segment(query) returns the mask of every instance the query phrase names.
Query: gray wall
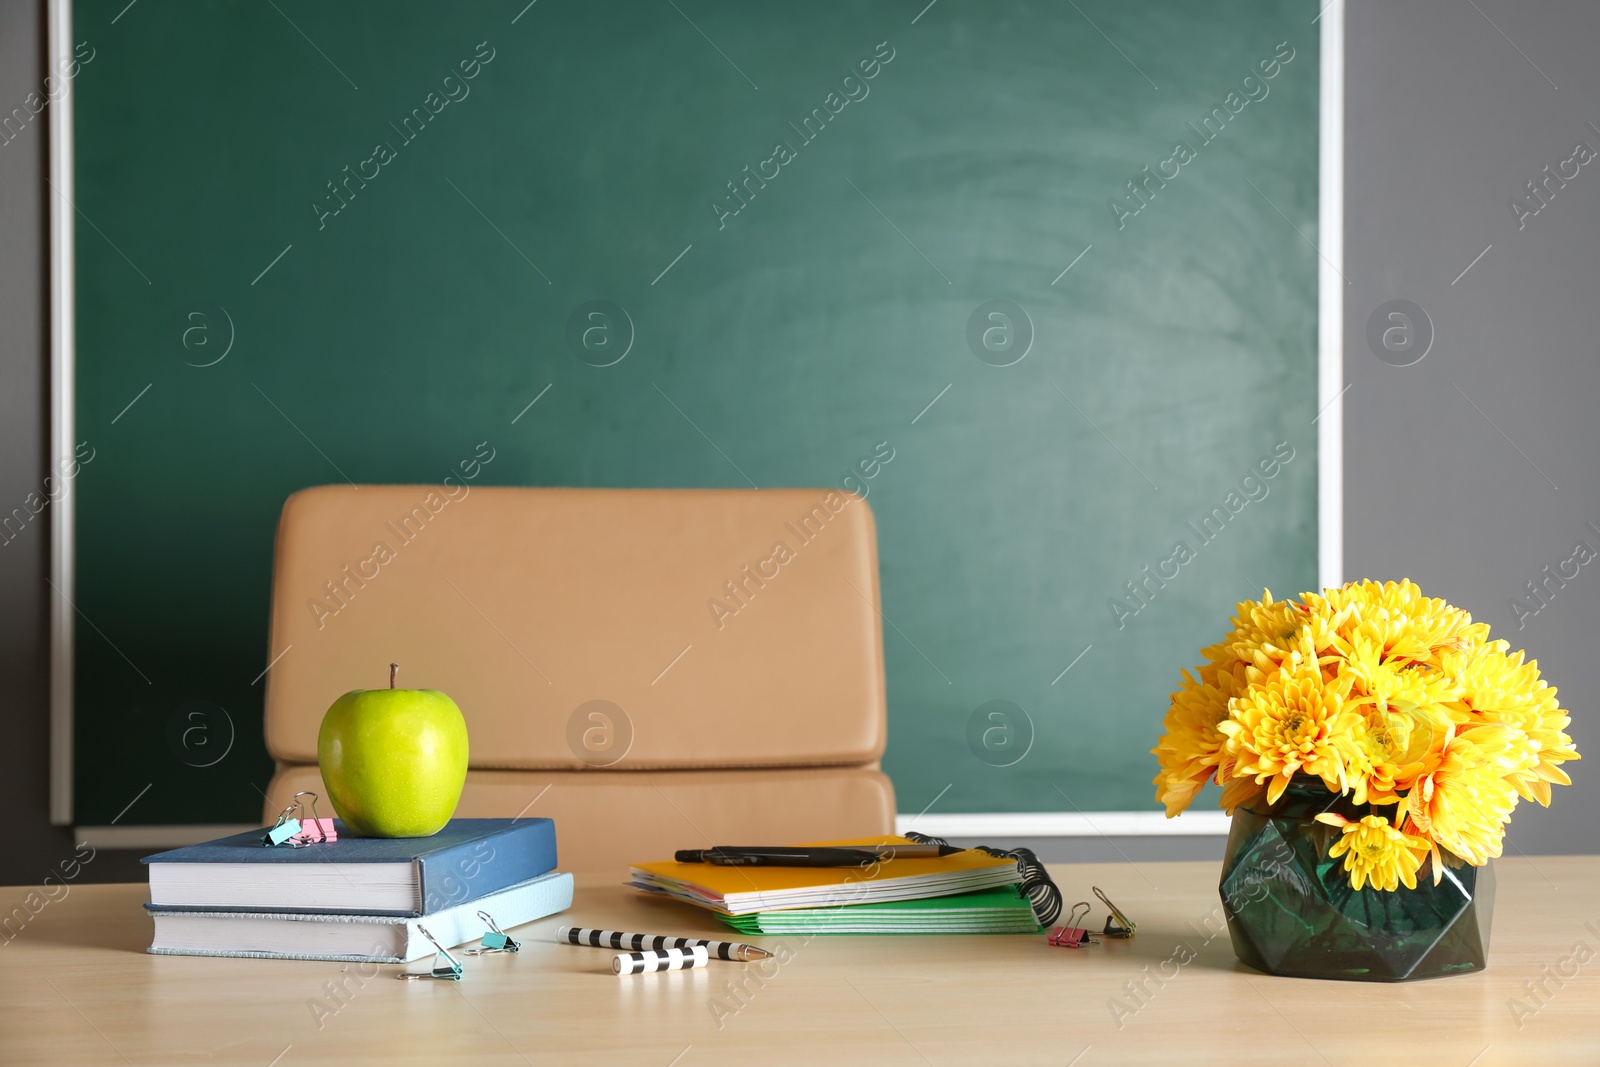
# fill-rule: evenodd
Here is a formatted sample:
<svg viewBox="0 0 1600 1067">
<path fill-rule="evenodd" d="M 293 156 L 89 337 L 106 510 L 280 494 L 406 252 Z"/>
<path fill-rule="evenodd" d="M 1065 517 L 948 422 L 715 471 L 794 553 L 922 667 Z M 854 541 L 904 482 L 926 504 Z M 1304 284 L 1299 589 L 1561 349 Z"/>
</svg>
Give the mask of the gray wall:
<svg viewBox="0 0 1600 1067">
<path fill-rule="evenodd" d="M 1356 0 L 1347 14 L 1346 335 L 1346 575 L 1413 578 L 1431 593 L 1468 606 L 1517 646 L 1526 646 L 1564 693 L 1580 748 L 1600 753 L 1600 731 L 1589 709 L 1600 690 L 1600 565 L 1588 566 L 1520 620 L 1509 602 L 1583 540 L 1600 550 L 1600 475 L 1592 410 L 1600 394 L 1600 308 L 1592 263 L 1600 233 L 1600 159 L 1586 167 L 1520 228 L 1506 201 L 1581 140 L 1600 151 L 1600 79 L 1589 53 L 1600 38 L 1600 9 L 1576 0 L 1481 0 L 1482 13 L 1455 0 Z M 42 120 L 0 151 L 0 500 L 7 510 L 43 481 L 48 453 L 45 126 Z M 47 824 L 47 514 L 0 554 L 0 665 L 10 846 L 0 854 L 0 884 L 35 882 L 72 848 L 70 835 Z M 1600 782 L 1579 763 L 1575 783 L 1548 812 L 1524 804 L 1516 817 L 1508 853 L 1600 852 Z M 0 3 L 0 97 L 7 109 L 43 82 L 43 4 Z M 1434 341 L 1422 361 L 1402 368 L 1380 361 L 1368 347 L 1366 323 L 1380 305 L 1397 298 L 1418 304 L 1433 323 Z M 1220 853 L 1216 839 L 1033 842 L 1045 859 L 1186 858 Z M 92 879 L 140 877 L 128 858 L 103 853 L 84 872 Z"/>
<path fill-rule="evenodd" d="M 39 492 L 49 464 L 48 203 L 47 167 L 48 109 L 0 149 L 0 514 L 20 506 L 29 492 Z M 0 549 L 0 728 L 3 737 L 5 804 L 9 814 L 7 847 L 0 854 L 0 884 L 35 884 L 74 852 L 70 829 L 50 827 L 48 817 L 48 605 L 49 510 Z M 44 3 L 0 3 L 0 114 L 21 105 L 28 93 L 43 89 L 45 44 Z M 84 867 L 84 877 L 132 877 L 125 859 L 107 855 Z"/>
<path fill-rule="evenodd" d="M 1595 421 L 1600 392 L 1600 296 L 1594 264 L 1600 241 L 1600 158 L 1589 164 L 1520 229 L 1507 201 L 1548 164 L 1554 170 L 1580 140 L 1600 151 L 1600 88 L 1593 50 L 1600 37 L 1600 5 L 1572 0 L 1477 0 L 1478 8 L 1453 0 L 1361 1 L 1347 15 L 1345 248 L 1346 316 L 1345 575 L 1410 579 L 1462 607 L 1537 660 L 1575 718 L 1571 733 L 1590 760 L 1572 766 L 1575 785 L 1559 790 L 1550 810 L 1523 803 L 1515 817 L 1506 852 L 1600 852 L 1600 776 L 1589 762 L 1600 757 L 1600 725 L 1593 710 L 1600 695 L 1600 561 L 1583 568 L 1536 613 L 1520 619 L 1508 602 L 1568 557 L 1581 539 L 1600 551 L 1600 489 L 1600 436 Z M 1407 299 L 1426 311 L 1436 334 L 1430 351 L 1416 364 L 1399 368 L 1380 361 L 1367 344 L 1367 321 L 1380 304 Z"/>
<path fill-rule="evenodd" d="M 0 502 L 0 513 L 20 504 L 44 473 L 47 447 L 48 299 L 45 274 L 47 203 L 42 199 L 47 143 L 43 128 L 32 128 L 0 149 Z M 68 833 L 48 828 L 48 634 L 43 575 L 48 561 L 48 529 L 40 524 L 0 549 L 0 676 L 6 679 L 6 698 L 0 705 L 0 727 L 7 737 L 6 779 L 21 845 L 0 861 L 0 883 L 40 881 L 52 851 L 69 854 Z M 42 10 L 33 4 L 0 4 L 0 100 L 11 101 L 1 111 L 21 103 L 30 88 L 41 83 L 43 55 Z"/>
<path fill-rule="evenodd" d="M 48 108 L 0 149 L 0 514 L 22 505 L 29 493 L 39 493 L 50 466 L 48 232 Z M 48 809 L 49 743 L 49 585 L 50 508 L 46 508 L 19 536 L 0 547 L 0 739 L 1 777 L 8 816 L 5 848 L 0 850 L 0 885 L 35 885 L 75 853 L 71 829 L 50 826 Z M 0 113 L 8 114 L 32 92 L 43 92 L 46 43 L 44 2 L 7 2 L 0 7 Z M 83 869 L 78 881 L 120 881 L 144 879 L 135 855 L 100 852 Z M 20 899 L 0 898 L 0 911 L 9 911 Z"/>
</svg>

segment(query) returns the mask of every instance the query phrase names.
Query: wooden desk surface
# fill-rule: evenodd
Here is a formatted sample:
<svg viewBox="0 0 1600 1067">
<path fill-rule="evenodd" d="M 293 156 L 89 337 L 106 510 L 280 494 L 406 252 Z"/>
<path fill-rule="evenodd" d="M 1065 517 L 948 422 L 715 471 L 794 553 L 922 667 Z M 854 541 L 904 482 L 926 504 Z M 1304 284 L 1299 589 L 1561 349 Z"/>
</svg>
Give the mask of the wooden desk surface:
<svg viewBox="0 0 1600 1067">
<path fill-rule="evenodd" d="M 396 982 L 393 965 L 364 980 L 352 964 L 150 956 L 144 885 L 82 886 L 43 908 L 9 944 L 0 936 L 0 1062 L 12 1063 L 329 1065 L 593 1063 L 689 1067 L 718 1063 L 931 1064 L 1282 1064 L 1374 1067 L 1401 1062 L 1457 1067 L 1600 1063 L 1600 856 L 1501 860 L 1490 967 L 1483 973 L 1401 985 L 1275 979 L 1248 971 L 1235 961 L 1221 924 L 1216 863 L 1055 866 L 1053 872 L 1070 902 L 1098 883 L 1139 925 L 1138 938 L 1075 951 L 1049 947 L 1041 936 L 818 937 L 761 939 L 789 944 L 794 956 L 782 966 L 717 963 L 698 971 L 616 978 L 607 952 L 547 942 L 559 924 L 723 937 L 715 923 L 688 906 L 641 898 L 609 877 L 582 877 L 572 911 L 521 928 L 522 952 L 467 960 L 463 982 Z M 1163 965 L 1181 941 L 1197 954 L 1186 966 Z M 28 886 L 0 890 L 5 911 L 24 899 Z M 1142 1006 L 1124 984 L 1143 981 Z M 343 982 L 342 1007 L 330 995 L 331 984 Z"/>
</svg>

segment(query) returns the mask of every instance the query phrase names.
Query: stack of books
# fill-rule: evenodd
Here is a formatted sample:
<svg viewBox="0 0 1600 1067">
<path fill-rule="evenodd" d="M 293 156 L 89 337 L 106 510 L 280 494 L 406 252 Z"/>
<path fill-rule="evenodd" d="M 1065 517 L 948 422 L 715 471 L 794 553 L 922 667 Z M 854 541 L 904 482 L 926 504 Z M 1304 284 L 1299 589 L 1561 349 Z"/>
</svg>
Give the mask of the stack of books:
<svg viewBox="0 0 1600 1067">
<path fill-rule="evenodd" d="M 1042 929 L 1022 889 L 1018 862 L 970 849 L 943 857 L 895 858 L 860 867 L 716 866 L 702 863 L 652 862 L 631 867 L 631 885 L 640 890 L 707 908 L 727 924 L 746 934 L 835 933 L 875 934 L 904 933 L 1034 933 Z M 904 837 L 873 837 L 815 844 L 811 847 L 857 847 L 914 844 Z"/>
<path fill-rule="evenodd" d="M 336 822 L 337 840 L 300 848 L 263 846 L 261 829 L 147 857 L 152 901 L 145 906 L 156 922 L 152 953 L 406 963 L 435 952 L 422 927 L 447 948 L 479 939 L 487 928 L 478 911 L 487 913 L 505 930 L 571 907 L 573 876 L 557 872 L 554 824 L 547 818 L 526 819 L 456 819 L 428 838 L 366 839 L 351 836 Z"/>
</svg>

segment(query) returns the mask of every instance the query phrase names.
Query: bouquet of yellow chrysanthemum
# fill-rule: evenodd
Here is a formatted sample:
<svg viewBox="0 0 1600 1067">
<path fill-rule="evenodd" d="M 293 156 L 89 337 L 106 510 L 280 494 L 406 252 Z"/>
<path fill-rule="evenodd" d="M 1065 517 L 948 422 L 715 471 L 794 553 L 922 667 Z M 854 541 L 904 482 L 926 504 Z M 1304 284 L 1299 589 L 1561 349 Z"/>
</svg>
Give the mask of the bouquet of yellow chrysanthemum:
<svg viewBox="0 0 1600 1067">
<path fill-rule="evenodd" d="M 1227 812 L 1255 801 L 1275 805 L 1295 777 L 1319 779 L 1324 788 L 1372 811 L 1357 821 L 1327 812 L 1316 818 L 1343 829 L 1328 855 L 1343 858 L 1353 887 L 1415 888 L 1418 868 L 1432 854 L 1435 883 L 1442 875 L 1441 850 L 1477 867 L 1500 855 L 1504 829 L 1520 797 L 1548 806 L 1551 783 L 1571 784 L 1558 764 L 1580 758 L 1564 728 L 1571 722 L 1536 666 L 1502 640 L 1488 640 L 1489 627 L 1440 599 L 1426 598 L 1412 582 L 1366 582 L 1301 595 L 1300 602 L 1264 599 L 1239 603 L 1233 629 L 1221 643 L 1202 650 L 1207 662 L 1174 693 L 1156 754 L 1162 768 L 1154 780 L 1169 817 L 1180 814 L 1209 779 L 1224 787 L 1220 803 Z"/>
</svg>

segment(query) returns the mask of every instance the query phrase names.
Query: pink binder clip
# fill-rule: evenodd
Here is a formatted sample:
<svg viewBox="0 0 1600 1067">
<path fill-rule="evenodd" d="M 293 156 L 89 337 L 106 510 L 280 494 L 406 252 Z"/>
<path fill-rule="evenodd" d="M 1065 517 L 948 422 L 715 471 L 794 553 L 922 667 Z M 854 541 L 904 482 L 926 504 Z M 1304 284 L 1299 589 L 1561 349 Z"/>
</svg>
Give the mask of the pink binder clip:
<svg viewBox="0 0 1600 1067">
<path fill-rule="evenodd" d="M 330 843 L 338 840 L 333 818 L 318 818 L 316 806 L 317 794 L 307 791 L 303 791 L 294 795 L 294 800 L 298 802 L 301 797 L 310 797 L 310 818 L 301 818 L 301 832 L 290 839 L 292 847 L 304 847 L 309 845 Z M 303 816 L 307 806 L 301 802 L 300 807 Z"/>
<path fill-rule="evenodd" d="M 1058 927 L 1047 936 L 1048 943 L 1057 947 L 1080 948 L 1087 944 L 1097 944 L 1085 927 L 1074 925 L 1086 918 L 1090 910 L 1090 905 L 1086 902 L 1079 902 L 1073 906 L 1065 925 Z"/>
<path fill-rule="evenodd" d="M 337 840 L 337 833 L 334 824 L 334 820 L 330 818 L 319 818 L 302 821 L 302 833 L 294 839 L 297 843 L 312 844 L 330 843 Z"/>
</svg>

